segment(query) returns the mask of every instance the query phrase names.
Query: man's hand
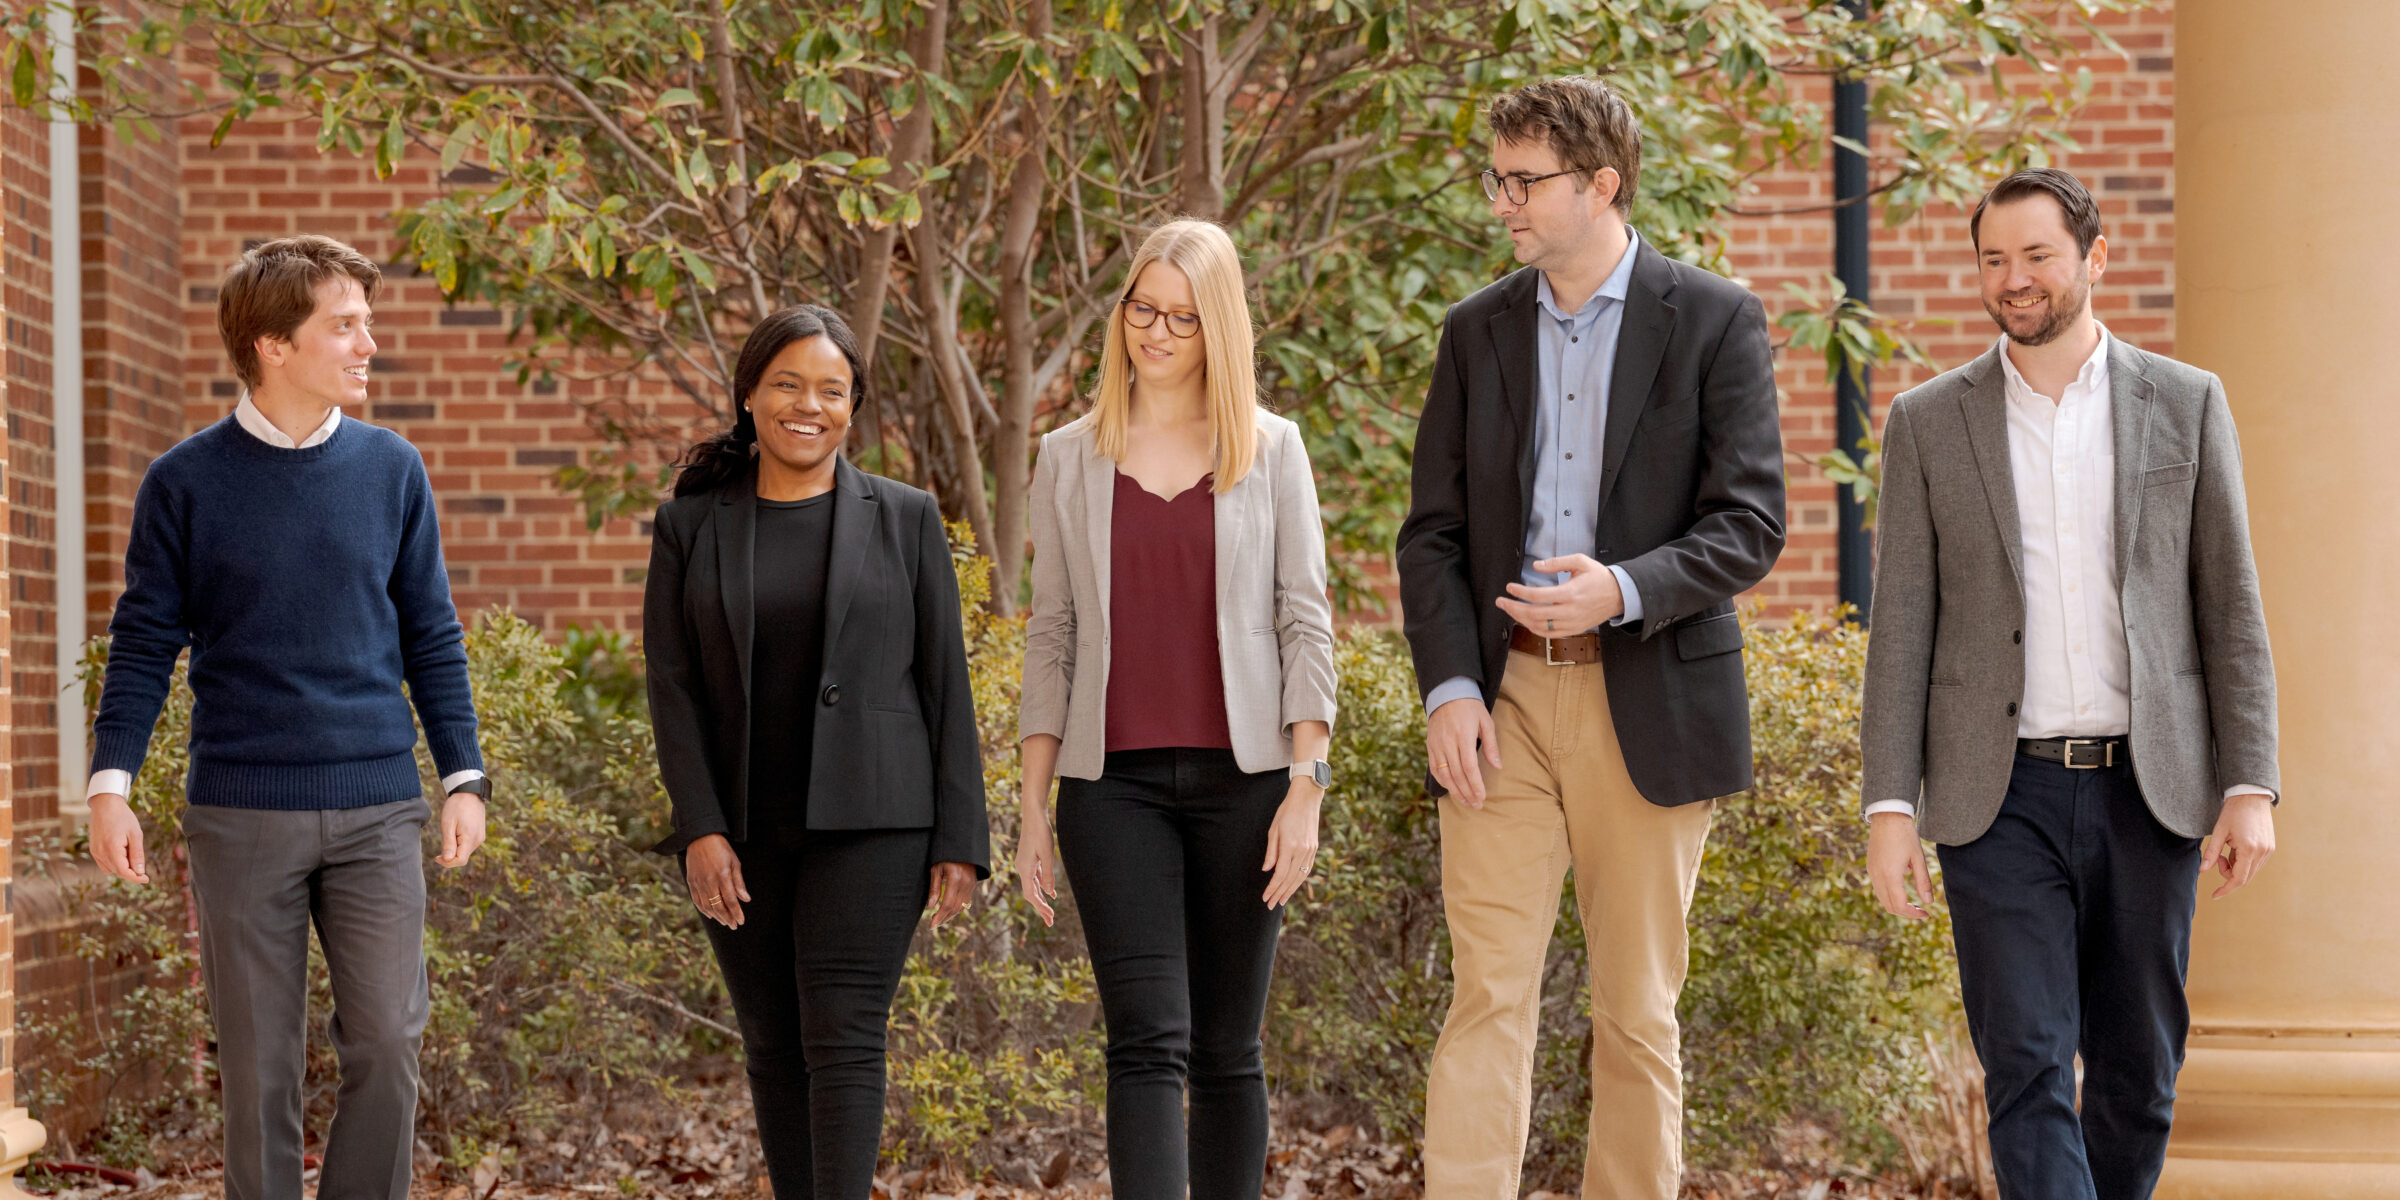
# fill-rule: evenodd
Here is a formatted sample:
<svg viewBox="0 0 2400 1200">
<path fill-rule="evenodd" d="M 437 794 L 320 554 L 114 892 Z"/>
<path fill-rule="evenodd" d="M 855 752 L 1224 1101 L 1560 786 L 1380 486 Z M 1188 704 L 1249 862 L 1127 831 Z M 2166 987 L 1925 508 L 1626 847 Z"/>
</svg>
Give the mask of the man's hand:
<svg viewBox="0 0 2400 1200">
<path fill-rule="evenodd" d="M 1880 812 L 1872 815 L 1867 861 L 1871 885 L 1882 906 L 1893 915 L 1912 920 L 1928 918 L 1932 892 L 1926 858 L 1911 815 L 1897 812 Z M 1907 888 L 1913 879 L 1916 896 L 1913 904 Z"/>
<path fill-rule="evenodd" d="M 1510 594 L 1494 601 L 1514 621 L 1543 638 L 1579 635 L 1624 613 L 1624 601 L 1615 573 L 1585 554 L 1577 554 L 1537 561 L 1532 564 L 1534 571 L 1569 574 L 1567 582 L 1547 587 L 1533 587 L 1513 582 L 1506 585 Z"/>
<path fill-rule="evenodd" d="M 147 884 L 144 838 L 138 817 L 133 813 L 125 795 L 104 793 L 90 798 L 90 849 L 96 864 L 116 876 L 133 883 Z"/>
<path fill-rule="evenodd" d="M 482 797 L 472 792 L 452 792 L 445 800 L 440 822 L 440 852 L 435 859 L 438 864 L 450 870 L 463 866 L 486 839 L 487 819 L 486 805 Z"/>
<path fill-rule="evenodd" d="M 2216 826 L 2202 846 L 2202 870 L 2213 864 L 2224 881 L 2210 896 L 2219 899 L 2249 884 L 2275 848 L 2271 797 L 2261 793 L 2245 793 L 2231 798 L 2224 805 Z"/>
<path fill-rule="evenodd" d="M 1468 808 L 1481 809 L 1485 799 L 1484 781 L 1476 761 L 1479 745 L 1482 755 L 1496 771 L 1502 768 L 1493 718 L 1483 703 L 1469 696 L 1440 705 L 1429 717 L 1426 744 L 1432 777 Z"/>
</svg>

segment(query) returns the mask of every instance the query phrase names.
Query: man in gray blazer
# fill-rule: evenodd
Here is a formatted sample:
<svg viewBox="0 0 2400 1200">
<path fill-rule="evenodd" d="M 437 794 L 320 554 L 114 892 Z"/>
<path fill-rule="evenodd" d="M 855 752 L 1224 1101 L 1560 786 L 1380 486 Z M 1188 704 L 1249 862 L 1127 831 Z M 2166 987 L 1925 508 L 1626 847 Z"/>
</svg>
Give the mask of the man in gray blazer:
<svg viewBox="0 0 2400 1200">
<path fill-rule="evenodd" d="M 2271 810 L 2279 795 L 2274 677 L 2249 539 L 2236 431 L 2216 376 L 2119 342 L 2093 319 L 2088 298 L 2108 259 L 2096 204 L 2072 174 L 2041 167 L 2012 174 L 1982 200 L 1971 223 L 1984 305 L 2004 334 L 1991 352 L 1895 399 L 1886 426 L 1874 613 L 1862 729 L 1871 883 L 1889 912 L 1922 919 L 1931 891 L 1920 837 L 1938 843 L 1970 1032 L 1984 1067 L 1994 1169 L 2003 1197 L 2048 1200 L 2147 1198 L 2162 1168 L 2189 1015 L 2183 992 L 2198 870 L 2215 862 L 2223 896 L 2247 883 L 2274 848 Z"/>
</svg>

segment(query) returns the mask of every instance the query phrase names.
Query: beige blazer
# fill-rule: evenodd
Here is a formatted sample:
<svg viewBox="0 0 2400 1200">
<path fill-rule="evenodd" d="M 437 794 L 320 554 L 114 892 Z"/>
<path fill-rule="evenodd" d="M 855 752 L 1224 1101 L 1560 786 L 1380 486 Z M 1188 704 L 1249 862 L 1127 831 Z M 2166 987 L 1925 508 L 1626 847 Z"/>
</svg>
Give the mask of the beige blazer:
<svg viewBox="0 0 2400 1200">
<path fill-rule="evenodd" d="M 1227 716 L 1237 764 L 1247 773 L 1287 769 L 1292 761 L 1290 727 L 1299 721 L 1334 721 L 1336 688 L 1321 518 L 1311 467 L 1295 423 L 1262 410 L 1257 417 L 1260 445 L 1251 471 L 1215 502 L 1217 630 Z M 1105 704 L 1110 665 L 1110 561 L 1115 464 L 1096 450 L 1093 422 L 1087 417 L 1042 437 L 1031 493 L 1033 599 L 1026 640 L 1020 711 L 1019 738 L 1046 733 L 1062 738 L 1057 774 L 1087 780 L 1100 778 L 1105 752 Z"/>
</svg>

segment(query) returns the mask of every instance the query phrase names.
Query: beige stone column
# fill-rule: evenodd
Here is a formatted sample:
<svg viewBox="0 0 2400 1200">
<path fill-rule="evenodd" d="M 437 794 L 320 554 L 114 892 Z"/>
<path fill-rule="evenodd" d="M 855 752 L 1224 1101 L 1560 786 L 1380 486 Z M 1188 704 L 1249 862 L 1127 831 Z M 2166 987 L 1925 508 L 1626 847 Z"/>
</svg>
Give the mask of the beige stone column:
<svg viewBox="0 0 2400 1200">
<path fill-rule="evenodd" d="M 2285 801 L 2278 815 L 2278 851 L 2254 886 L 2223 901 L 2201 898 L 2189 987 L 2194 1023 L 2162 1198 L 2400 1198 L 2400 64 L 2400 4 L 2390 0 L 2178 0 L 2176 11 L 2176 298 L 2179 356 L 2222 375 L 2240 432 L 2257 557 L 2278 671 Z"/>
</svg>

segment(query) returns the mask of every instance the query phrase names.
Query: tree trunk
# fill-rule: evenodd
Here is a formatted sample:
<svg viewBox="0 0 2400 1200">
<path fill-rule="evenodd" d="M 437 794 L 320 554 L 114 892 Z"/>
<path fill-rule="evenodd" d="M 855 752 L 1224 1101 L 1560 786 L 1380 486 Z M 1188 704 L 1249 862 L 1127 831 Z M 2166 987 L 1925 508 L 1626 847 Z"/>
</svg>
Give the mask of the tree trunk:
<svg viewBox="0 0 2400 1200">
<path fill-rule="evenodd" d="M 865 236 L 849 322 L 857 339 L 862 360 L 872 367 L 890 283 L 892 257 L 902 230 L 894 223 L 870 230 Z M 891 186 L 904 194 L 915 186 L 919 164 L 930 155 L 933 129 L 933 107 L 930 89 L 920 87 L 916 104 L 898 126 L 889 158 Z M 920 5 L 925 19 L 910 42 L 909 53 L 923 75 L 939 75 L 943 69 L 950 0 L 933 0 Z"/>
<path fill-rule="evenodd" d="M 940 416 L 950 432 L 950 468 L 955 478 L 955 501 L 962 506 L 981 554 L 992 556 L 994 543 L 992 520 L 985 494 L 983 468 L 962 356 L 955 352 L 959 336 L 955 310 L 945 292 L 941 233 L 930 208 L 911 234 L 918 303 L 924 318 L 923 338 L 936 382 Z"/>
<path fill-rule="evenodd" d="M 1183 59 L 1182 98 L 1183 128 L 1180 193 L 1183 214 L 1210 220 L 1218 220 L 1224 209 L 1223 168 L 1223 95 L 1216 86 L 1222 69 L 1218 54 L 1219 16 L 1206 16 L 1199 28 L 1187 36 Z"/>
<path fill-rule="evenodd" d="M 1000 250 L 999 311 L 1005 352 L 1002 395 L 994 440 L 995 502 L 994 539 L 985 549 L 995 564 L 994 607 L 1004 615 L 1016 612 L 1027 552 L 1031 425 L 1037 401 L 1031 262 L 1045 191 L 1044 155 L 1051 102 L 1038 83 L 1029 80 L 1025 99 L 1018 110 L 1020 152 L 1011 175 Z M 1037 39 L 1048 35 L 1053 25 L 1050 0 L 1035 0 L 1029 7 L 1026 35 Z"/>
</svg>

